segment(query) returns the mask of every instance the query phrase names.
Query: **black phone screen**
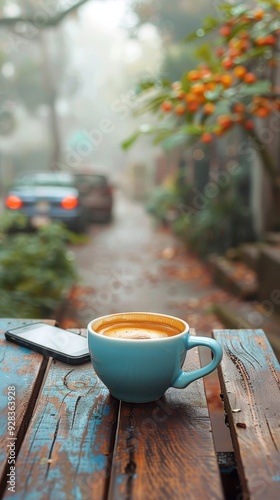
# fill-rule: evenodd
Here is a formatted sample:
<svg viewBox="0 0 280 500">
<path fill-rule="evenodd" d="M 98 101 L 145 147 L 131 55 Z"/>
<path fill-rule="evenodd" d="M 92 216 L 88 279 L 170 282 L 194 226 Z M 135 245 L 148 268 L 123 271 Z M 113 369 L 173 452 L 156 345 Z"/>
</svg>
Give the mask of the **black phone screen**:
<svg viewBox="0 0 280 500">
<path fill-rule="evenodd" d="M 36 323 L 9 330 L 9 334 L 10 338 L 21 339 L 29 343 L 65 354 L 67 356 L 81 356 L 87 354 L 89 351 L 87 338 L 81 336 L 54 326 L 42 323 Z"/>
</svg>

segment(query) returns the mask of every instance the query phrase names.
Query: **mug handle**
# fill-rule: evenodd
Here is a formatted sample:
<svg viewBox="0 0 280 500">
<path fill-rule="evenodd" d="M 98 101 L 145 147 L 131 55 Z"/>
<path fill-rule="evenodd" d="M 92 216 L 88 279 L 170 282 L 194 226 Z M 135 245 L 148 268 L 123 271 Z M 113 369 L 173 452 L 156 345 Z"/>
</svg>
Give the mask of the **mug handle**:
<svg viewBox="0 0 280 500">
<path fill-rule="evenodd" d="M 171 386 L 177 388 L 184 388 L 194 381 L 198 379 L 207 375 L 216 369 L 222 359 L 223 353 L 221 345 L 215 340 L 207 337 L 201 337 L 197 336 L 187 335 L 185 340 L 187 350 L 191 349 L 197 346 L 202 346 L 209 347 L 214 355 L 212 361 L 207 365 L 203 367 L 192 372 L 186 372 L 182 370 L 180 372 Z"/>
</svg>

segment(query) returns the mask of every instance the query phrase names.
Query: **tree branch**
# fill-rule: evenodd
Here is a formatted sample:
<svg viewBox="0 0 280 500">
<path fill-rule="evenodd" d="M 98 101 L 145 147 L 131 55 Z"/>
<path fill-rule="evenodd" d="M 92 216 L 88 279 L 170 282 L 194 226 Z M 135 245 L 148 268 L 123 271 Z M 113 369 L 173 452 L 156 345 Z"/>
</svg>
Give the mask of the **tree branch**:
<svg viewBox="0 0 280 500">
<path fill-rule="evenodd" d="M 40 29 L 57 26 L 64 18 L 84 4 L 90 0 L 79 0 L 78 2 L 67 9 L 58 14 L 54 16 L 50 16 L 43 20 L 42 16 L 36 17 L 37 14 L 40 13 L 40 10 L 36 11 L 35 10 L 33 15 L 12 17 L 0 18 L 0 26 L 6 26 L 8 27 L 13 26 L 19 22 L 33 25 Z M 48 15 L 43 9 L 42 14 Z"/>
</svg>

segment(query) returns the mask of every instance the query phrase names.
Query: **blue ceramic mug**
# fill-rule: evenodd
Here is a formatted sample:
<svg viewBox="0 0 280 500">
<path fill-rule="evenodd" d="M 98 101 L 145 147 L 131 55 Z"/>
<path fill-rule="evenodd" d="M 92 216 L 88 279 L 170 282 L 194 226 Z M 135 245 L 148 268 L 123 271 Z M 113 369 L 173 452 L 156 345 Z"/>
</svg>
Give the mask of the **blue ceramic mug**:
<svg viewBox="0 0 280 500">
<path fill-rule="evenodd" d="M 189 325 L 184 321 L 178 318 L 162 314 L 141 312 L 130 312 L 109 315 L 97 318 L 88 324 L 88 338 L 89 348 L 92 364 L 98 376 L 107 387 L 113 397 L 127 402 L 140 403 L 153 401 L 161 398 L 169 387 L 184 388 L 197 379 L 206 376 L 216 368 L 222 359 L 222 349 L 219 343 L 213 339 L 189 335 Z M 208 365 L 192 372 L 186 372 L 181 369 L 188 350 L 197 346 L 205 346 L 210 348 L 213 354 L 213 359 Z"/>
</svg>

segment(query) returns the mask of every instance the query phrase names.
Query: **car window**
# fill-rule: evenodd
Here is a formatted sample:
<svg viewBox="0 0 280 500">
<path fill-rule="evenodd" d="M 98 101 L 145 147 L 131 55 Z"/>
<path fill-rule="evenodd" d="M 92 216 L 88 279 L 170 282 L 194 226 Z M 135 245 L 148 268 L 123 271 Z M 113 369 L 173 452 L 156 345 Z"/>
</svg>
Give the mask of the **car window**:
<svg viewBox="0 0 280 500">
<path fill-rule="evenodd" d="M 106 177 L 102 175 L 82 174 L 78 174 L 77 173 L 76 178 L 78 185 L 85 185 L 85 184 L 90 187 L 102 187 L 107 186 L 107 179 Z"/>
<path fill-rule="evenodd" d="M 16 186 L 62 186 L 73 187 L 75 184 L 74 178 L 66 174 L 47 173 L 45 174 L 36 174 L 32 176 L 31 175 L 27 175 L 17 180 L 15 183 Z"/>
</svg>

